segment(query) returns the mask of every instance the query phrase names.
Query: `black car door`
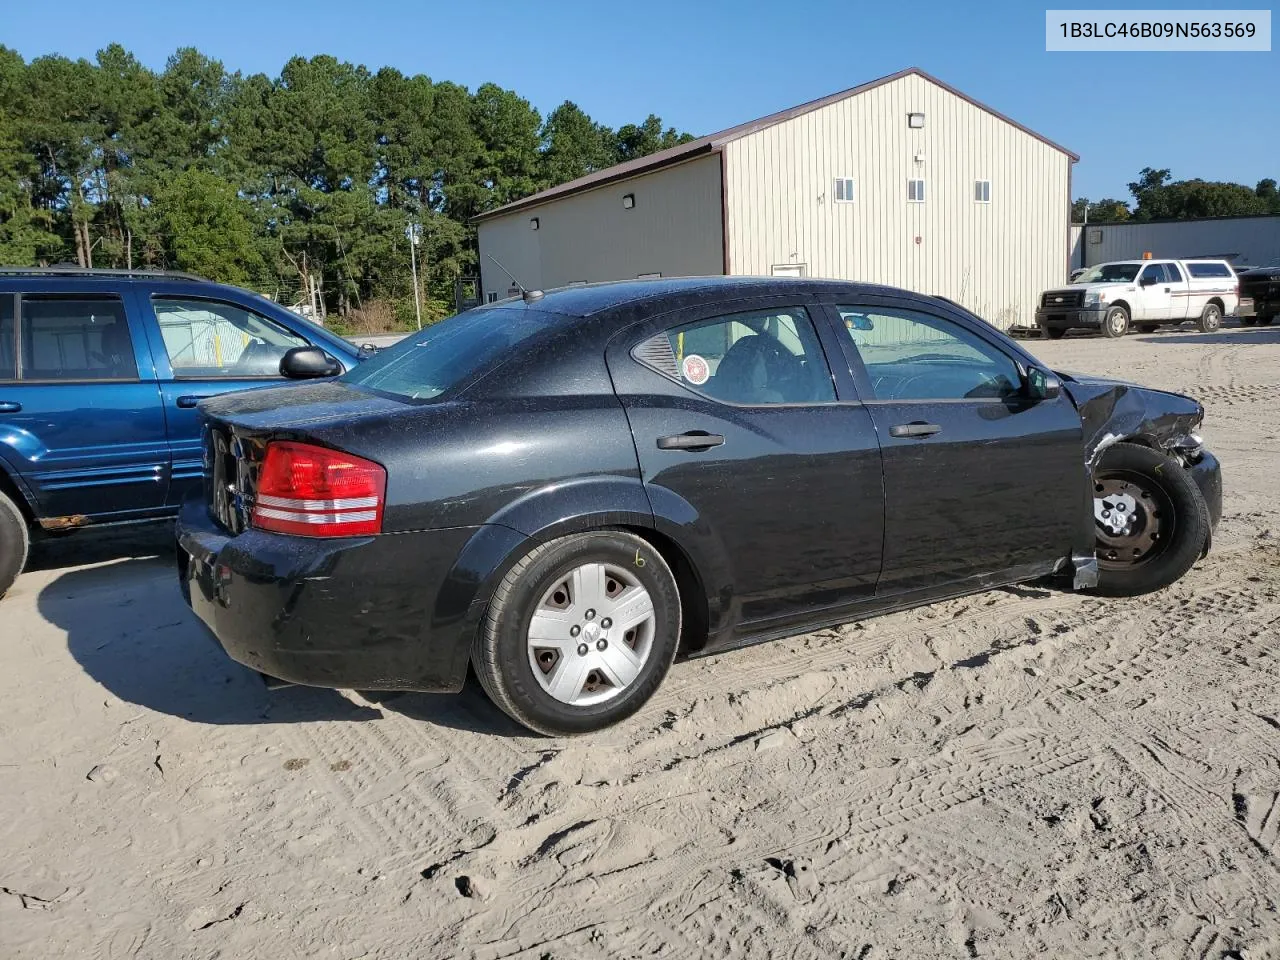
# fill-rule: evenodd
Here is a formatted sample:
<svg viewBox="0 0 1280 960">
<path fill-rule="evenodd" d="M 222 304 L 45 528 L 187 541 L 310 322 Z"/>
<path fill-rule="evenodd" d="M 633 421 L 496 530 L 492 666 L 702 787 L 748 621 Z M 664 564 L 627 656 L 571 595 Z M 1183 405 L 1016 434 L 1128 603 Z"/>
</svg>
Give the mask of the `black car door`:
<svg viewBox="0 0 1280 960">
<path fill-rule="evenodd" d="M 760 623 L 872 596 L 880 570 L 883 518 L 880 453 L 870 415 L 861 404 L 837 393 L 812 312 L 793 298 L 787 302 L 751 301 L 679 311 L 629 331 L 609 346 L 609 367 L 635 439 L 642 476 L 657 514 L 684 511 L 690 536 L 705 538 L 726 569 L 725 584 L 708 584 L 712 598 L 726 616 L 753 632 Z M 848 368 L 830 331 L 825 331 L 829 350 Z"/>
<path fill-rule="evenodd" d="M 1027 364 L 976 323 L 922 301 L 867 298 L 866 302 L 834 305 L 830 312 L 879 435 L 883 455 L 886 508 L 884 564 L 877 594 L 883 596 L 916 591 L 946 593 L 975 578 L 1047 572 L 1059 558 L 1069 557 L 1087 498 L 1080 417 L 1066 395 L 1036 401 L 1024 389 Z"/>
</svg>

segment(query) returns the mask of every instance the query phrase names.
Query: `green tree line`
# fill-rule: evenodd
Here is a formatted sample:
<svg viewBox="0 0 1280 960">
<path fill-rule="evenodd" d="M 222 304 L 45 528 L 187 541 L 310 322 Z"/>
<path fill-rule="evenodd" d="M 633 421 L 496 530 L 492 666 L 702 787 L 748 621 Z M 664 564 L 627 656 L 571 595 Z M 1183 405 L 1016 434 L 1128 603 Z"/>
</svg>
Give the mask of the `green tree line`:
<svg viewBox="0 0 1280 960">
<path fill-rule="evenodd" d="M 218 61 L 190 48 L 178 50 L 161 71 L 150 70 L 120 45 L 110 45 L 92 61 L 45 55 L 27 62 L 15 51 L 0 45 L 0 263 L 26 266 L 73 262 L 82 266 L 183 269 L 220 281 L 249 286 L 287 304 L 310 301 L 313 289 L 322 310 L 355 325 L 406 321 L 414 314 L 406 226 L 421 223 L 420 260 L 426 319 L 452 312 L 454 278 L 477 272 L 475 235 L 467 220 L 479 213 L 583 174 L 690 140 L 654 116 L 614 129 L 593 120 L 571 101 L 544 117 L 518 93 L 488 82 L 475 89 L 385 67 L 375 71 L 327 56 L 289 59 L 277 77 L 230 72 Z"/>
<path fill-rule="evenodd" d="M 1147 167 L 1141 171 L 1137 180 L 1128 184 L 1135 203 L 1109 198 L 1093 201 L 1082 198 L 1074 201 L 1072 212 L 1073 222 L 1082 222 L 1087 214 L 1088 222 L 1113 222 L 1163 220 L 1246 215 L 1280 215 L 1280 194 L 1275 178 L 1261 179 L 1253 189 L 1243 184 L 1206 181 L 1198 179 L 1174 181 L 1170 170 Z"/>
</svg>

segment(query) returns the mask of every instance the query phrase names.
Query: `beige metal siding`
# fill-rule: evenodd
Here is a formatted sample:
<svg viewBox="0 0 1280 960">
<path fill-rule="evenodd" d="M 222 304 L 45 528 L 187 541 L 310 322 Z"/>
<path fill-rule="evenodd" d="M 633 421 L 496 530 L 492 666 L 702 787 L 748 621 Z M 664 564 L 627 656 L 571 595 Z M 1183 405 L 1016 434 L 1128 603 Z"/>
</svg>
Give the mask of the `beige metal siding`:
<svg viewBox="0 0 1280 960">
<path fill-rule="evenodd" d="M 804 263 L 806 275 L 881 283 L 951 297 L 999 327 L 1033 323 L 1037 293 L 1064 281 L 1068 262 L 1069 156 L 919 76 L 910 75 L 733 141 L 725 146 L 729 271 L 734 274 L 770 274 L 774 265 Z M 832 200 L 836 177 L 854 178 L 857 198 L 852 204 Z M 908 202 L 908 179 L 926 180 L 926 202 Z M 991 180 L 991 203 L 974 202 L 974 182 Z M 925 113 L 924 129 L 909 129 L 908 113 Z"/>
<path fill-rule="evenodd" d="M 1088 225 L 1083 251 L 1081 245 L 1082 226 L 1072 226 L 1073 265 L 1092 264 L 1117 260 L 1136 259 L 1149 252 L 1156 258 L 1185 258 L 1237 254 L 1237 262 L 1252 265 L 1267 265 L 1280 262 L 1280 216 L 1188 220 L 1168 222 Z"/>
<path fill-rule="evenodd" d="M 478 224 L 483 290 L 505 298 L 511 281 L 490 261 L 488 254 L 502 262 L 526 287 L 547 289 L 571 283 L 631 279 L 646 273 L 674 276 L 723 274 L 720 157 L 710 156 L 559 199 Z M 635 194 L 635 208 L 623 208 L 623 195 Z M 539 230 L 531 230 L 530 219 L 539 219 Z"/>
</svg>

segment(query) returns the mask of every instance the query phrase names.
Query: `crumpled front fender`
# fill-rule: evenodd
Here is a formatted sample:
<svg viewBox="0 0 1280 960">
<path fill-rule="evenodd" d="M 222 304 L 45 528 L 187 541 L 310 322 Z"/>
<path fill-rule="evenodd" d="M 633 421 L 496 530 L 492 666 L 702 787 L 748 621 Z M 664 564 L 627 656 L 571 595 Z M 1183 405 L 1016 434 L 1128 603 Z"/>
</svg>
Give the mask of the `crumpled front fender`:
<svg viewBox="0 0 1280 960">
<path fill-rule="evenodd" d="M 1199 446 L 1191 437 L 1203 421 L 1203 405 L 1189 397 L 1121 382 L 1067 375 L 1063 380 L 1063 387 L 1079 411 L 1082 421 L 1086 467 L 1092 470 L 1105 450 L 1116 442 L 1137 439 L 1169 452 Z"/>
</svg>

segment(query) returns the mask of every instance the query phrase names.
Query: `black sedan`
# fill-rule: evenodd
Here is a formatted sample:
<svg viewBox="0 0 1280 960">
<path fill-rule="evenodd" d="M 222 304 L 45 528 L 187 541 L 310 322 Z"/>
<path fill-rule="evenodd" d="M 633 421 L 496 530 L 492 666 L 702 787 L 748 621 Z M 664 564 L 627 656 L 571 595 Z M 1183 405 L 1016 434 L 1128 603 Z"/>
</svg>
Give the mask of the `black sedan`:
<svg viewBox="0 0 1280 960">
<path fill-rule="evenodd" d="M 1196 435 L 1204 410 L 1192 398 L 1050 371 L 1010 339 L 950 301 L 883 287 L 807 280 L 704 278 L 603 284 L 525 296 L 468 311 L 420 332 L 335 380 L 228 396 L 204 402 L 206 496 L 185 506 L 178 525 L 180 578 L 190 604 L 234 659 L 283 682 L 372 690 L 458 691 L 472 668 L 495 703 L 523 725 L 548 734 L 584 733 L 627 717 L 651 697 L 676 656 L 697 656 L 1019 581 L 1059 575 L 1081 588 L 1121 596 L 1159 589 L 1181 577 L 1206 551 L 1222 507 L 1219 466 Z M 297 377 L 332 372 L 318 349 L 298 348 L 281 365 Z"/>
</svg>

